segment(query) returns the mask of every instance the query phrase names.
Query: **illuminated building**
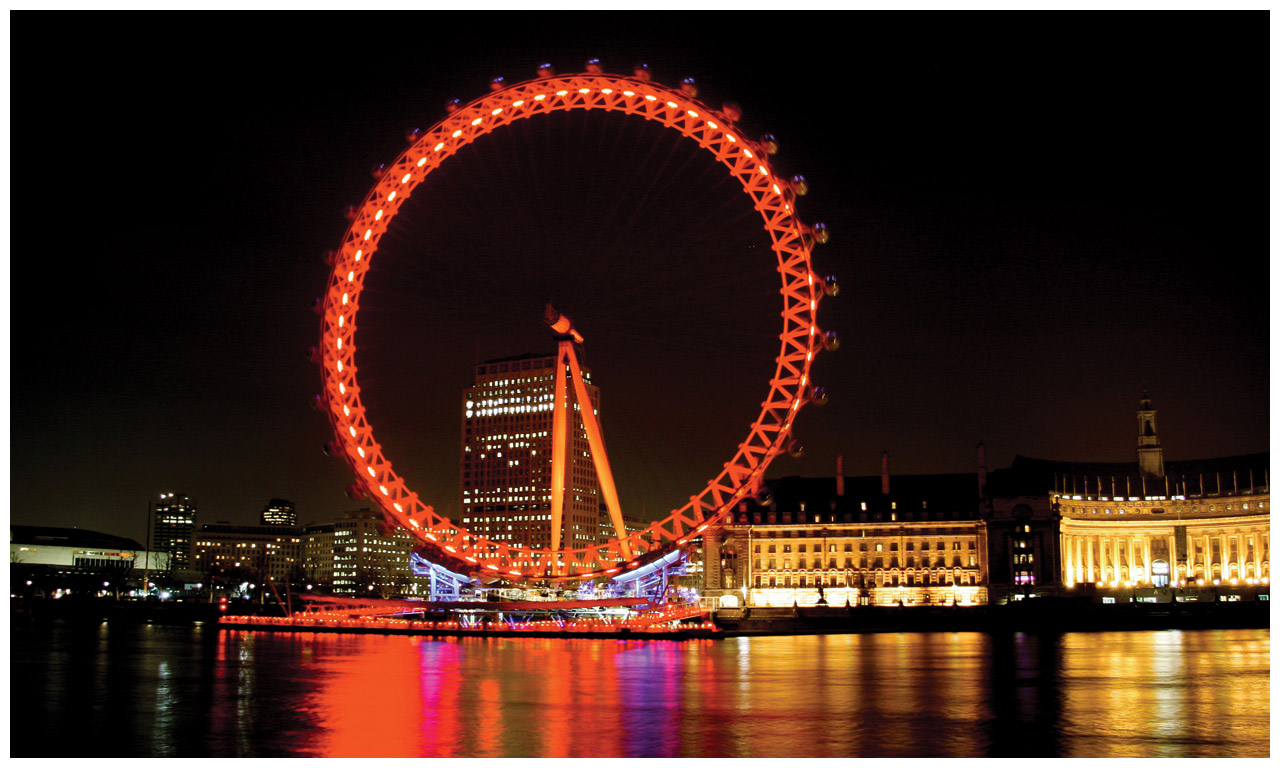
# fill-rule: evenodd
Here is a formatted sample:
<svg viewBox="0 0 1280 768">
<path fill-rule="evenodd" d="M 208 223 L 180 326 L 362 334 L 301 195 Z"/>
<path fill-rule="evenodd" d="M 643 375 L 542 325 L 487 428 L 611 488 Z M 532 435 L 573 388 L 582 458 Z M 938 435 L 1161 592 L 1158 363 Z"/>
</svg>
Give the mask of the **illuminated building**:
<svg viewBox="0 0 1280 768">
<path fill-rule="evenodd" d="M 605 541 L 614 537 L 614 528 L 607 509 L 602 507 L 599 511 L 597 535 L 599 541 Z M 649 524 L 625 512 L 622 516 L 625 529 L 628 534 L 644 530 Z"/>
<path fill-rule="evenodd" d="M 888 454 L 883 456 L 881 476 L 844 478 L 841 459 L 836 478 L 786 478 L 766 482 L 764 496 L 741 504 L 722 533 L 704 538 L 705 595 L 721 597 L 721 605 L 779 606 L 832 605 L 972 605 L 986 602 L 986 522 L 979 517 L 975 474 L 888 476 Z"/>
<path fill-rule="evenodd" d="M 261 513 L 260 519 L 261 525 L 268 526 L 274 525 L 278 526 L 297 527 L 297 518 L 294 504 L 288 499 L 271 499 Z"/>
<path fill-rule="evenodd" d="M 978 445 L 979 466 L 978 480 L 981 515 L 987 522 L 989 600 L 995 604 L 1060 587 L 1062 571 L 1059 547 L 1060 521 L 1048 484 L 1040 473 L 1028 470 L 1028 460 L 1017 456 L 1009 468 L 987 472 L 984 446 Z"/>
<path fill-rule="evenodd" d="M 160 495 L 160 501 L 153 507 L 152 536 L 151 549 L 157 552 L 168 553 L 172 567 L 176 570 L 185 570 L 191 567 L 192 543 L 196 528 L 197 511 L 194 500 L 182 494 L 168 493 Z"/>
<path fill-rule="evenodd" d="M 337 595 L 374 594 L 386 598 L 429 594 L 429 587 L 424 579 L 413 574 L 409 559 L 417 543 L 405 529 L 386 525 L 383 513 L 367 509 L 361 509 L 347 514 L 332 524 L 332 592 Z M 321 546 L 314 546 L 310 551 L 321 559 L 326 556 Z M 318 563 L 313 570 L 320 570 Z"/>
<path fill-rule="evenodd" d="M 304 575 L 308 581 L 325 587 L 332 588 L 334 577 L 335 551 L 334 540 L 335 523 L 308 524 L 304 529 L 303 537 L 303 561 Z"/>
<path fill-rule="evenodd" d="M 125 572 L 135 569 L 142 570 L 145 558 L 144 547 L 132 539 L 81 529 L 38 526 L 11 525 L 11 563 L 25 567 L 40 566 L 53 566 L 90 571 L 118 571 Z M 168 553 L 152 553 L 151 570 L 165 570 L 168 566 Z"/>
<path fill-rule="evenodd" d="M 543 549 L 552 545 L 552 444 L 557 355 L 527 354 L 488 361 L 476 366 L 474 384 L 465 390 L 462 427 L 461 506 L 462 524 L 471 531 L 490 540 Z M 601 496 L 588 438 L 580 412 L 575 406 L 568 436 L 565 494 L 561 542 L 568 547 L 588 546 L 601 540 Z M 599 389 L 590 382 L 590 372 L 583 367 L 582 375 L 593 409 L 599 409 Z"/>
<path fill-rule="evenodd" d="M 706 595 L 720 597 L 723 605 L 814 605 L 822 595 L 829 604 L 925 605 L 948 601 L 950 587 L 964 601 L 998 603 L 1040 595 L 1075 594 L 1084 586 L 1104 602 L 1265 599 L 1269 596 L 1269 453 L 1186 461 L 1165 460 L 1149 398 L 1144 393 L 1139 411 L 1135 462 L 1066 462 L 1016 456 L 1009 468 L 987 471 L 984 446 L 979 445 L 977 474 L 894 477 L 891 490 L 886 463 L 878 494 L 868 478 L 786 478 L 766 483 L 766 499 L 740 505 L 729 527 L 705 540 Z"/>
<path fill-rule="evenodd" d="M 1145 392 L 1138 413 L 1139 431 L 1136 463 L 1096 463 L 1024 460 L 1024 471 L 1040 473 L 1061 516 L 1062 575 L 1066 585 L 1091 584 L 1103 589 L 1269 584 L 1269 453 L 1186 461 L 1164 460 L 1155 424 L 1155 412 Z"/>
<path fill-rule="evenodd" d="M 302 572 L 302 533 L 299 529 L 274 525 L 247 526 L 219 523 L 201 525 L 194 548 L 193 569 L 213 574 L 241 572 L 281 582 L 299 578 Z"/>
<path fill-rule="evenodd" d="M 138 584 L 146 572 L 147 553 L 142 545 L 132 539 L 76 528 L 10 525 L 10 570 L 12 595 L 59 597 L 70 595 L 84 595 L 117 596 L 132 584 Z M 169 570 L 169 553 L 150 552 L 150 573 Z"/>
</svg>

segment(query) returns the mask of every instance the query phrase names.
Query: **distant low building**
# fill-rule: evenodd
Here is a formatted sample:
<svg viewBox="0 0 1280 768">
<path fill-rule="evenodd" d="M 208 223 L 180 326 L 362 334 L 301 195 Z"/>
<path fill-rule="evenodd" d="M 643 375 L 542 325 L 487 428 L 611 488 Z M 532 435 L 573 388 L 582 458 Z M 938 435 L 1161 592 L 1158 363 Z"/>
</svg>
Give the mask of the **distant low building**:
<svg viewBox="0 0 1280 768">
<path fill-rule="evenodd" d="M 11 578 L 11 595 L 58 597 L 66 595 L 87 596 L 101 595 L 118 597 L 123 590 L 139 586 L 146 575 L 169 573 L 172 565 L 168 552 L 149 552 L 135 540 L 84 529 L 41 526 L 12 525 L 10 534 Z"/>
<path fill-rule="evenodd" d="M 334 540 L 335 522 L 314 523 L 305 525 L 303 535 L 303 563 L 304 575 L 309 583 L 331 590 L 334 582 L 335 549 Z"/>
<path fill-rule="evenodd" d="M 193 569 L 212 574 L 238 572 L 282 582 L 302 574 L 302 533 L 300 529 L 276 525 L 251 526 L 218 523 L 202 525 L 195 539 Z"/>
<path fill-rule="evenodd" d="M 309 582 L 322 591 L 331 591 L 334 595 L 363 596 L 371 594 L 386 598 L 422 596 L 430 593 L 429 579 L 413 574 L 409 558 L 418 543 L 406 530 L 387 524 L 382 512 L 361 508 L 331 522 L 308 524 L 301 533 L 303 555 L 302 570 Z"/>
<path fill-rule="evenodd" d="M 50 566 L 69 567 L 90 570 L 110 570 L 123 572 L 148 567 L 154 571 L 165 571 L 169 566 L 169 554 L 162 552 L 151 552 L 149 557 L 144 547 L 135 540 L 84 529 L 40 526 L 11 525 L 11 563 L 27 566 Z"/>
</svg>

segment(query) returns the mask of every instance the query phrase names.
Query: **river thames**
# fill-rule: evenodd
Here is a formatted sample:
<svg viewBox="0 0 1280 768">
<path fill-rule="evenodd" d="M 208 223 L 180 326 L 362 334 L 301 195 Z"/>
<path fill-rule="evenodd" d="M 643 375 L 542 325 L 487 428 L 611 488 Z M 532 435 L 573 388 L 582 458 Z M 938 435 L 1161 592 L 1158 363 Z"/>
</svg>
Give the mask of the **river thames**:
<svg viewBox="0 0 1280 768">
<path fill-rule="evenodd" d="M 1147 757 L 1269 757 L 1269 630 L 1217 630 L 1059 634 L 907 633 L 739 638 L 687 641 L 503 638 L 440 639 L 371 635 L 293 635 L 113 622 L 15 621 L 11 630 L 11 756 L 406 756 L 449 757 L 959 757 L 992 756 Z"/>
</svg>

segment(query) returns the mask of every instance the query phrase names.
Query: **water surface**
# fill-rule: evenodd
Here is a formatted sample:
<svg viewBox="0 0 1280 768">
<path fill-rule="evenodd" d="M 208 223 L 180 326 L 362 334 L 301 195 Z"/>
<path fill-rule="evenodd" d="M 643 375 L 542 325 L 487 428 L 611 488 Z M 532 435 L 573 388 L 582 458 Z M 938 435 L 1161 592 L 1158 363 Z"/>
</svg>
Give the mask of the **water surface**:
<svg viewBox="0 0 1280 768">
<path fill-rule="evenodd" d="M 293 635 L 135 624 L 16 621 L 12 628 L 11 738 L 13 755 L 220 756 L 643 757 L 869 757 L 982 756 L 1162 757 L 1269 756 L 1269 629 L 1062 634 L 917 633 L 747 638 L 689 642 L 518 638 L 438 639 L 368 635 Z"/>
</svg>

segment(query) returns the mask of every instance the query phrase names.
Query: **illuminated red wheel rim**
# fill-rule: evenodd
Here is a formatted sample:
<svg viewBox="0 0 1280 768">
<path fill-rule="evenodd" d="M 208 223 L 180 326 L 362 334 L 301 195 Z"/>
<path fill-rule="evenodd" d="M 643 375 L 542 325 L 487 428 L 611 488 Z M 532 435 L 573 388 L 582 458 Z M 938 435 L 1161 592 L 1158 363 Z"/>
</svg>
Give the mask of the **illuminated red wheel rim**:
<svg viewBox="0 0 1280 768">
<path fill-rule="evenodd" d="M 322 305 L 322 331 L 318 359 L 322 369 L 323 399 L 336 434 L 336 447 L 355 472 L 358 485 L 388 515 L 430 549 L 470 569 L 512 579 L 577 579 L 615 575 L 637 566 L 722 524 L 735 505 L 753 495 L 771 461 L 790 446 L 795 415 L 814 392 L 809 370 L 825 339 L 816 322 L 817 307 L 827 287 L 811 268 L 812 234 L 795 215 L 792 184 L 775 176 L 764 147 L 742 136 L 727 116 L 695 100 L 692 93 L 668 88 L 643 78 L 592 73 L 544 77 L 500 88 L 451 112 L 445 119 L 419 134 L 410 147 L 385 168 L 372 190 L 355 210 L 353 221 L 333 259 L 333 269 Z M 516 121 L 553 111 L 602 110 L 638 116 L 673 128 L 709 152 L 739 181 L 761 216 L 776 256 L 783 301 L 781 347 L 761 410 L 735 454 L 701 492 L 660 521 L 625 539 L 632 559 L 624 559 L 622 540 L 559 550 L 522 548 L 480 537 L 440 515 L 405 484 L 375 438 L 362 404 L 355 360 L 357 315 L 362 287 L 381 238 L 405 200 L 429 174 L 471 141 Z"/>
</svg>

